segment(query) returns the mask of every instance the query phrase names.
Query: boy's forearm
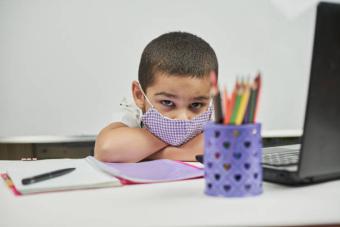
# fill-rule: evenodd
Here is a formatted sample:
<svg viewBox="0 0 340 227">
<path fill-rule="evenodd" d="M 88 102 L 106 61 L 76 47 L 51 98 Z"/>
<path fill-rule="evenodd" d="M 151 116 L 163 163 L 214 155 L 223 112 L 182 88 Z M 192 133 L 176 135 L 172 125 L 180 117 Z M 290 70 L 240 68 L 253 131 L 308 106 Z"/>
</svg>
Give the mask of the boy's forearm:
<svg viewBox="0 0 340 227">
<path fill-rule="evenodd" d="M 95 151 L 95 157 L 101 161 L 112 162 L 137 162 L 158 151 L 167 146 L 164 142 L 160 140 L 145 129 L 141 128 L 129 128 L 125 125 L 121 123 L 114 123 L 103 129 L 100 133 L 96 138 Z"/>
<path fill-rule="evenodd" d="M 157 152 L 148 157 L 148 159 L 167 159 L 185 161 L 196 161 L 195 156 L 199 154 L 203 154 L 204 149 L 203 140 L 203 133 L 201 133 L 186 143 L 179 147 L 176 147 L 168 146 Z"/>
</svg>

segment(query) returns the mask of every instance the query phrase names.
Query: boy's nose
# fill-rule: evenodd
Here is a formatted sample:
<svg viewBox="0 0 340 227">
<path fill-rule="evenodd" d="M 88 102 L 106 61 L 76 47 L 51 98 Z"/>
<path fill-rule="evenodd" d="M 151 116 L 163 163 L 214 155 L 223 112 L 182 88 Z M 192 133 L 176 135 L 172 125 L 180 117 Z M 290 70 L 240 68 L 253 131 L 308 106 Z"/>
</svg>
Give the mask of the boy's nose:
<svg viewBox="0 0 340 227">
<path fill-rule="evenodd" d="M 178 112 L 175 117 L 175 119 L 180 120 L 190 120 L 192 118 L 191 114 L 186 111 L 180 111 L 182 112 Z"/>
</svg>

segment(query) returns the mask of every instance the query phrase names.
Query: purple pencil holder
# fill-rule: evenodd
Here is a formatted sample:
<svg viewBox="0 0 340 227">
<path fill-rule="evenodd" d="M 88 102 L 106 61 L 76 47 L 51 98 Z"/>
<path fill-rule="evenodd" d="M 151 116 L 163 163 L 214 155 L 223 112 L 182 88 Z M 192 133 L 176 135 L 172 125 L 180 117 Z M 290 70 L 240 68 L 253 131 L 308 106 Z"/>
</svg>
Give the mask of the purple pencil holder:
<svg viewBox="0 0 340 227">
<path fill-rule="evenodd" d="M 258 195 L 262 193 L 262 168 L 261 164 L 262 158 L 262 149 L 261 124 L 227 125 L 213 123 L 209 123 L 205 126 L 204 133 L 204 160 L 205 180 L 206 184 L 205 189 L 205 194 L 213 196 L 236 197 L 242 197 Z"/>
</svg>

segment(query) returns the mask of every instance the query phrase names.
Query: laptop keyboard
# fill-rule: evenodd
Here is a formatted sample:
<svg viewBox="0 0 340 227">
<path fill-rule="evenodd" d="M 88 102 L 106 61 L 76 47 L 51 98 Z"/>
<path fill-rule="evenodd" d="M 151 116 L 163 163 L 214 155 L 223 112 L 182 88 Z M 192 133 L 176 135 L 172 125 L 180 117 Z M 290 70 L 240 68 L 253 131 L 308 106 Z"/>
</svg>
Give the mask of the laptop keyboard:
<svg viewBox="0 0 340 227">
<path fill-rule="evenodd" d="M 288 166 L 297 165 L 299 157 L 299 149 L 294 149 L 278 147 L 272 147 L 268 148 L 263 148 L 263 156 L 262 163 L 263 165 L 278 166 Z"/>
</svg>

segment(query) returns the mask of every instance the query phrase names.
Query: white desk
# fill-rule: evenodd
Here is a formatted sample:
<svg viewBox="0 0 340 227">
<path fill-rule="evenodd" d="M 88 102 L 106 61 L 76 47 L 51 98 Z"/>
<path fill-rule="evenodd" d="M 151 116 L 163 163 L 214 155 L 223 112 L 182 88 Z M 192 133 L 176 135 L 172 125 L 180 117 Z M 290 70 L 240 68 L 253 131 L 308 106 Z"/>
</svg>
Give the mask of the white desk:
<svg viewBox="0 0 340 227">
<path fill-rule="evenodd" d="M 0 182 L 0 227 L 32 226 L 37 227 L 47 227 L 59 226 L 68 227 L 80 226 L 84 227 L 119 226 L 227 226 L 244 225 L 248 226 L 283 225 L 340 224 L 340 180 L 311 186 L 295 188 L 264 183 L 264 192 L 261 196 L 244 198 L 223 198 L 211 197 L 204 195 L 204 179 L 144 185 L 135 185 L 112 188 L 48 193 L 15 197 L 2 180 Z M 8 161 L 0 161 L 0 169 L 5 167 Z"/>
</svg>

